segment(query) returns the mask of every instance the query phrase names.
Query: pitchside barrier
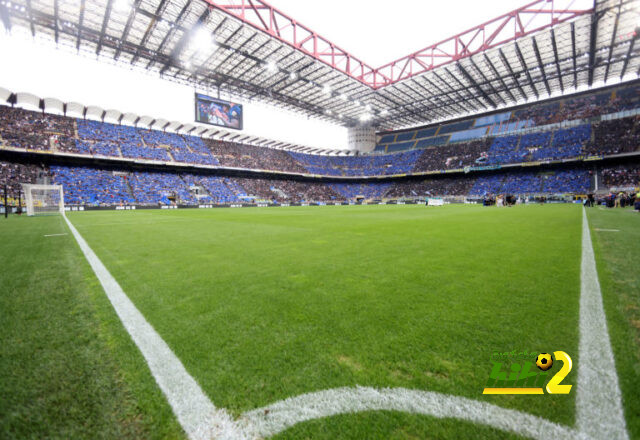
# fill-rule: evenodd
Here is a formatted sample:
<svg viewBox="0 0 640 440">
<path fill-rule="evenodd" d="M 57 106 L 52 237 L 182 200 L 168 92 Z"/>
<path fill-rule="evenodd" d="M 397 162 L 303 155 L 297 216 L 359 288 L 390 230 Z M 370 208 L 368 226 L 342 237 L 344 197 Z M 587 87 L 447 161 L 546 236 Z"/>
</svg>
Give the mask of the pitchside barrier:
<svg viewBox="0 0 640 440">
<path fill-rule="evenodd" d="M 340 206 L 363 205 L 412 205 L 419 204 L 424 205 L 428 203 L 429 206 L 439 206 L 449 204 L 482 204 L 482 197 L 446 196 L 448 197 L 435 197 L 408 199 L 373 200 L 354 202 L 306 202 L 272 203 L 261 202 L 257 203 L 209 204 L 187 205 L 182 204 L 174 205 L 115 205 L 105 206 L 83 205 L 65 205 L 65 211 L 80 211 L 113 210 L 123 211 L 159 209 L 165 210 L 178 209 L 202 209 L 225 208 L 242 208 L 253 207 L 266 208 L 283 207 L 306 206 Z M 575 201 L 565 196 L 545 196 L 545 203 L 571 203 Z M 539 201 L 537 197 L 531 197 L 529 203 L 538 203 Z"/>
<path fill-rule="evenodd" d="M 362 205 L 374 205 L 378 204 L 389 205 L 418 204 L 424 201 L 404 200 L 387 200 L 385 201 L 377 200 L 365 202 L 308 202 L 302 203 L 298 202 L 284 203 L 245 203 L 223 204 L 209 204 L 187 205 L 180 204 L 176 205 L 117 205 L 105 206 L 83 205 L 65 205 L 65 211 L 84 211 L 107 210 L 116 210 L 121 211 L 138 210 L 161 209 L 165 210 L 170 209 L 199 209 L 222 208 L 265 207 L 264 208 L 301 206 L 339 206 Z"/>
</svg>

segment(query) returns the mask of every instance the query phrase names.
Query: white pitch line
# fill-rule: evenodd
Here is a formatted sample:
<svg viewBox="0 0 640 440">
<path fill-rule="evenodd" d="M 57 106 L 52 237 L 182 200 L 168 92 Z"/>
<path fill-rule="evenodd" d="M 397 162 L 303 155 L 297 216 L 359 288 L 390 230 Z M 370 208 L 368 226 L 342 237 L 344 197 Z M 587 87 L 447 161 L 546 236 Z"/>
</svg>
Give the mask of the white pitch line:
<svg viewBox="0 0 640 440">
<path fill-rule="evenodd" d="M 594 228 L 595 231 L 604 232 L 620 232 L 620 230 L 618 229 L 608 229 Z"/>
<path fill-rule="evenodd" d="M 205 394 L 195 380 L 191 377 L 177 357 L 130 300 L 116 281 L 64 214 L 62 214 L 77 242 L 103 287 L 106 294 L 124 326 L 144 357 L 154 378 L 165 395 L 176 417 L 191 440 L 208 440 L 217 438 L 228 439 L 240 439 L 244 437 L 229 414 L 223 409 L 217 409 Z"/>
<path fill-rule="evenodd" d="M 586 212 L 583 207 L 581 278 L 580 313 L 580 335 L 576 406 L 576 424 L 579 431 L 597 439 L 628 439 L 621 396 L 612 348 L 610 343 L 606 320 Z"/>
<path fill-rule="evenodd" d="M 49 234 L 43 236 L 46 237 L 61 236 L 68 235 L 68 233 L 60 233 L 56 234 Z"/>
<path fill-rule="evenodd" d="M 364 411 L 388 410 L 432 416 L 438 418 L 452 418 L 490 426 L 505 431 L 537 439 L 584 439 L 589 438 L 567 426 L 560 425 L 533 415 L 462 397 L 433 392 L 400 388 L 375 389 L 368 387 L 350 388 L 346 387 L 319 391 L 290 398 L 243 414 L 240 420 L 251 437 L 258 438 L 274 435 L 298 423 L 314 419 Z"/>
</svg>

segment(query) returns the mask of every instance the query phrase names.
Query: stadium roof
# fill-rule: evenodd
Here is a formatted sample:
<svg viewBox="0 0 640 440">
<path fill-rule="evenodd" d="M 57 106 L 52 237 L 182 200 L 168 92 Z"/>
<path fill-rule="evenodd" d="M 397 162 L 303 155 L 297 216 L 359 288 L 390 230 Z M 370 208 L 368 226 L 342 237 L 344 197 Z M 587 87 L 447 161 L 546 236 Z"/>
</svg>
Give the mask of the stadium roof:
<svg viewBox="0 0 640 440">
<path fill-rule="evenodd" d="M 605 0 L 578 6 L 576 0 L 535 0 L 509 13 L 381 67 L 374 68 L 261 0 L 0 0 L 0 19 L 8 30 L 16 24 L 28 27 L 33 35 L 44 33 L 56 41 L 137 67 L 157 72 L 166 78 L 216 89 L 249 99 L 259 100 L 345 125 L 372 124 L 383 130 L 424 124 L 536 100 L 608 82 L 637 77 L 640 70 L 638 31 L 640 9 L 637 0 Z"/>
</svg>

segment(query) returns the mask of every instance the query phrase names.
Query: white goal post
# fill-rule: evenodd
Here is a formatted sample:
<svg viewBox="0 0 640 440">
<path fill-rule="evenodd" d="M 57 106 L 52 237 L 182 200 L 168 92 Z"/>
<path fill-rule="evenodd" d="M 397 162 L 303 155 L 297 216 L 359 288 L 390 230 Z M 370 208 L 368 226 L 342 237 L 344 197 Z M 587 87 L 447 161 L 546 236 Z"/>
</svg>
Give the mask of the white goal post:
<svg viewBox="0 0 640 440">
<path fill-rule="evenodd" d="M 56 214 L 64 212 L 64 206 L 63 187 L 59 185 L 22 184 L 28 216 L 39 215 Z"/>
</svg>

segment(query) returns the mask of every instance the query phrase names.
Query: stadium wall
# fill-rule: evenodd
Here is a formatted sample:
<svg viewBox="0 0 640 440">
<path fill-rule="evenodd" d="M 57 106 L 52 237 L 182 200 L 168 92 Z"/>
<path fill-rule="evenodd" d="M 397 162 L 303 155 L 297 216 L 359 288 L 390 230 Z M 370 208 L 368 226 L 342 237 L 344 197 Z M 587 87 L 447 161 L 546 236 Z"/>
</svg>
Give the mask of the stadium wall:
<svg viewBox="0 0 640 440">
<path fill-rule="evenodd" d="M 66 102 L 80 102 L 108 109 L 117 109 L 142 115 L 200 125 L 194 122 L 194 88 L 168 80 L 160 79 L 157 74 L 118 65 L 110 58 L 97 60 L 94 52 L 75 54 L 75 48 L 62 47 L 52 50 L 55 46 L 47 40 L 31 37 L 27 29 L 15 28 L 10 35 L 0 33 L 0 57 L 7 62 L 0 75 L 0 87 L 15 91 L 32 93 L 39 96 L 56 98 Z M 347 129 L 343 127 L 256 102 L 246 102 L 222 93 L 220 98 L 242 102 L 244 109 L 244 133 L 320 148 L 333 149 L 347 149 Z M 202 93 L 217 97 L 217 90 L 195 90 Z"/>
</svg>

